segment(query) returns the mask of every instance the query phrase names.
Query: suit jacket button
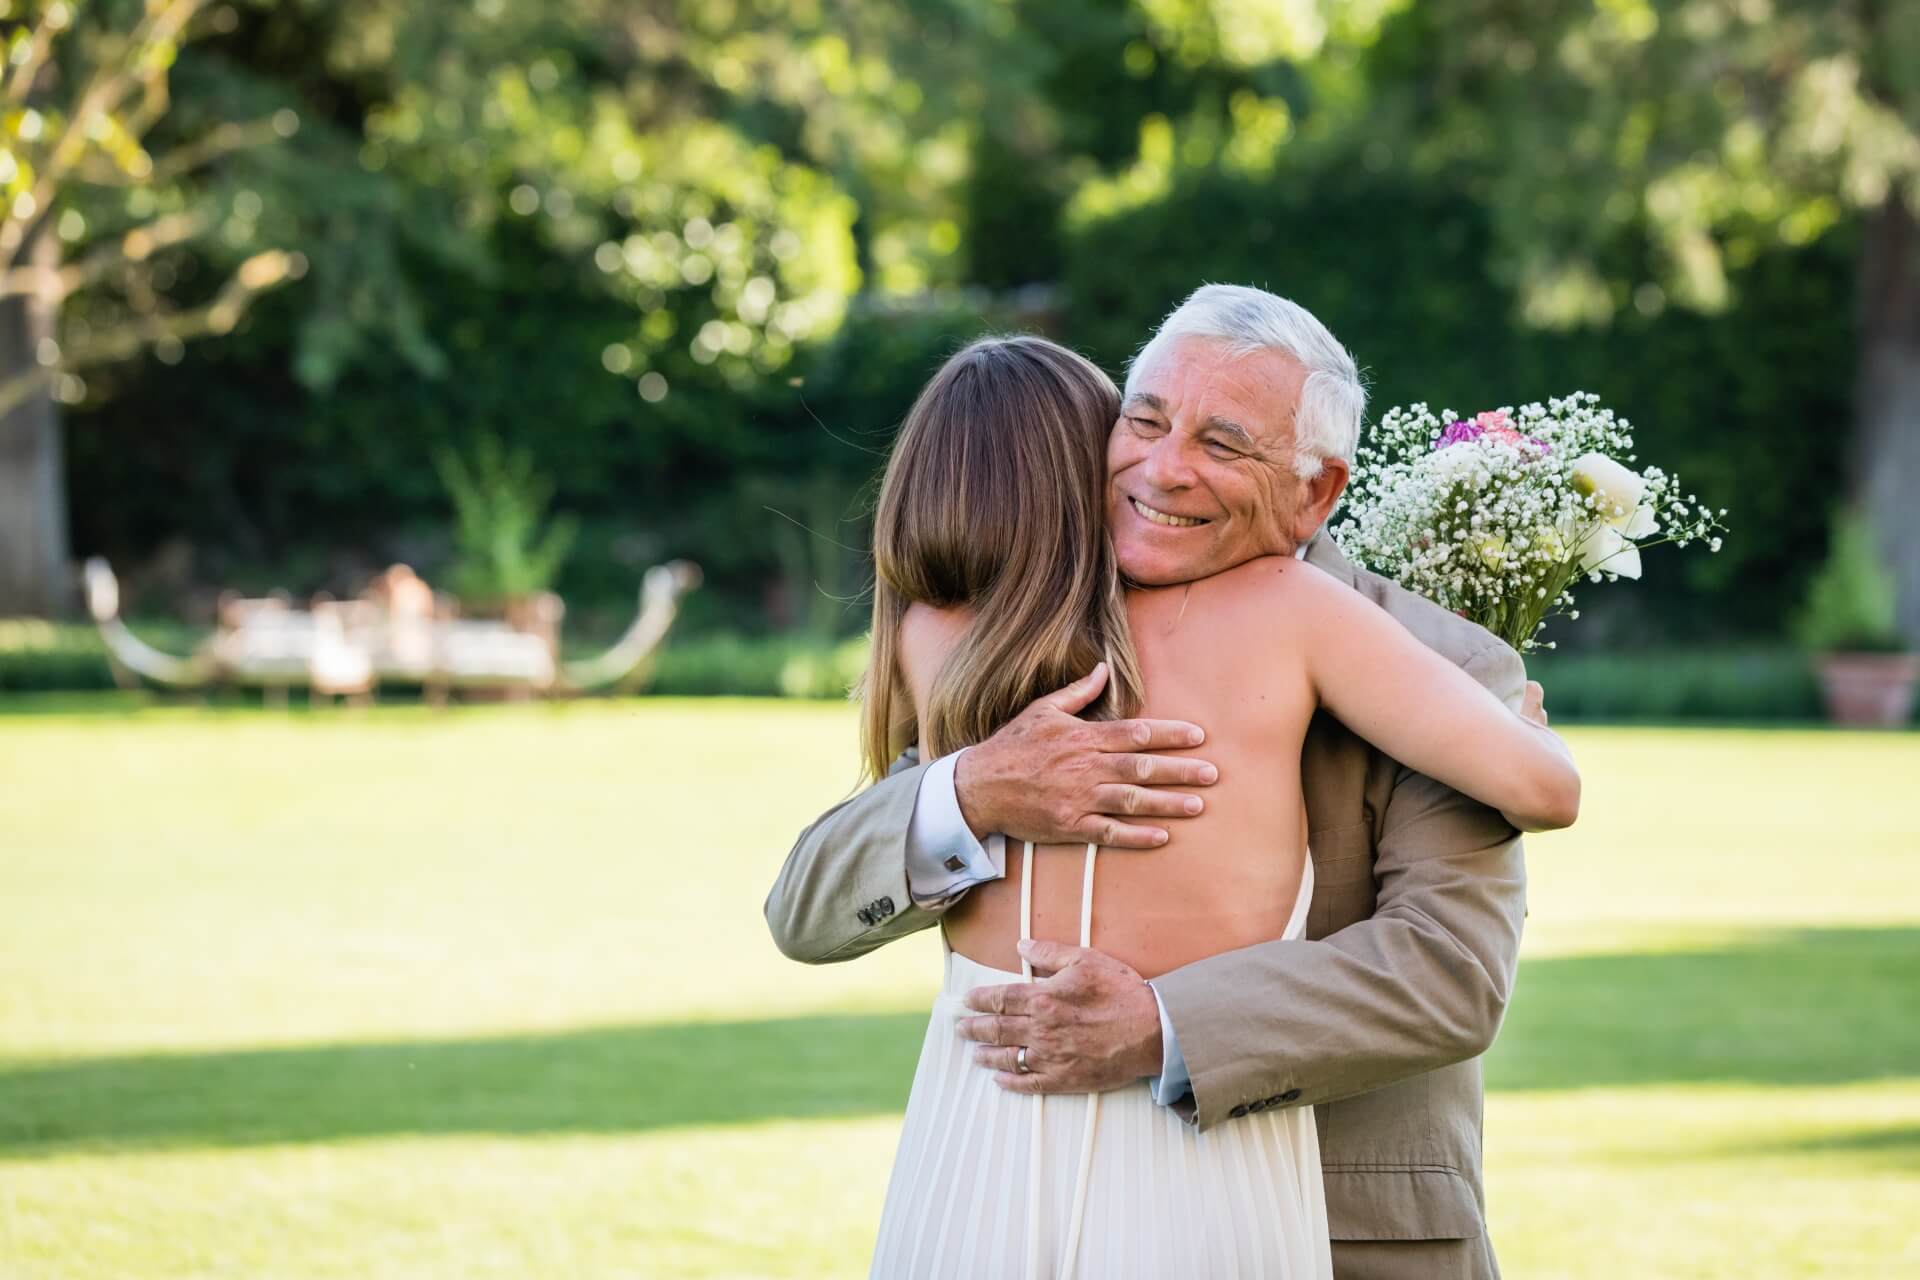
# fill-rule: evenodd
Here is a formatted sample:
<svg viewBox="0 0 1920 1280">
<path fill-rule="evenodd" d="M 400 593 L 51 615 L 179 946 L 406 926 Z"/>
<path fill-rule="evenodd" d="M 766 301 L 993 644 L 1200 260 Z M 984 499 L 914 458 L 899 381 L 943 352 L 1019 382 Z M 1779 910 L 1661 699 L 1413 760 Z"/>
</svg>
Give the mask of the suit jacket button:
<svg viewBox="0 0 1920 1280">
<path fill-rule="evenodd" d="M 1281 1103 L 1290 1103 L 1298 1099 L 1301 1095 L 1301 1090 L 1298 1088 L 1292 1088 L 1279 1095 L 1276 1100 Z"/>
<path fill-rule="evenodd" d="M 864 907 L 857 910 L 856 915 L 860 921 L 870 926 L 875 922 L 871 910 L 868 908 Z"/>
<path fill-rule="evenodd" d="M 1271 1100 L 1256 1100 L 1247 1105 L 1247 1109 L 1249 1114 L 1261 1112 L 1270 1105 Z"/>
<path fill-rule="evenodd" d="M 1239 1118 L 1243 1117 L 1249 1113 L 1249 1107 L 1245 1104 L 1240 1104 L 1232 1108 L 1229 1113 L 1230 1118 Z"/>
<path fill-rule="evenodd" d="M 878 909 L 878 914 L 883 917 L 893 914 L 896 906 L 890 896 L 882 896 L 875 904 Z"/>
</svg>

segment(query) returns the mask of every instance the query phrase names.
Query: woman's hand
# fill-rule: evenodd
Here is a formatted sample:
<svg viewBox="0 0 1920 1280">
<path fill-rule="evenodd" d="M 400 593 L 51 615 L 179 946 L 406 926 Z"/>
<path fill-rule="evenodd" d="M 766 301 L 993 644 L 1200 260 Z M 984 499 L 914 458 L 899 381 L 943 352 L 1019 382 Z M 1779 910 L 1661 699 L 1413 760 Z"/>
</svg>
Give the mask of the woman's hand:
<svg viewBox="0 0 1920 1280">
<path fill-rule="evenodd" d="M 1538 728 L 1571 765 L 1572 757 L 1563 740 L 1549 728 L 1547 714 L 1544 708 L 1544 689 L 1538 682 L 1528 681 L 1524 688 L 1521 705 L 1517 713 L 1522 719 Z M 1543 825 L 1539 819 L 1502 811 L 1502 817 L 1511 825 L 1523 832 L 1557 829 L 1570 825 L 1577 814 L 1578 785 L 1576 772 L 1572 811 L 1563 815 L 1566 820 Z"/>
</svg>

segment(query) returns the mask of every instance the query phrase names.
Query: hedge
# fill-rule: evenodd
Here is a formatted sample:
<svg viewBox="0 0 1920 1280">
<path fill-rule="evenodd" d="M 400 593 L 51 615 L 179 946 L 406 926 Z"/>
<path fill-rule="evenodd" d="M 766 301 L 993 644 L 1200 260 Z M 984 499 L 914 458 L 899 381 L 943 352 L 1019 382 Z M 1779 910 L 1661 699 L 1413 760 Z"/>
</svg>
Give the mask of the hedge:
<svg viewBox="0 0 1920 1280">
<path fill-rule="evenodd" d="M 1540 654 L 1528 661 L 1529 674 L 1546 686 L 1548 709 L 1557 721 L 1814 721 L 1823 715 L 1812 667 L 1804 654 L 1782 649 L 1689 649 L 1640 653 Z M 794 636 L 757 637 L 725 633 L 703 637 L 674 637 L 658 656 L 646 693 L 661 696 L 742 696 L 846 699 L 861 673 L 867 652 L 863 639 L 828 645 Z M 105 690 L 114 687 L 103 644 L 92 626 L 0 619 L 0 692 Z M 135 633 L 168 652 L 187 653 L 205 633 L 171 623 L 135 623 Z"/>
<path fill-rule="evenodd" d="M 844 699 L 857 681 L 867 656 L 864 640 L 825 644 L 798 637 L 752 637 L 724 633 L 704 639 L 672 642 L 657 656 L 646 693 L 671 696 L 743 696 Z M 0 692 L 83 692 L 116 688 L 104 643 L 94 627 L 83 624 L 55 624 L 36 619 L 0 619 Z M 205 638 L 206 630 L 165 622 L 135 622 L 130 628 L 150 644 L 172 654 L 185 655 Z M 568 644 L 568 657 L 584 656 L 593 651 L 591 644 Z"/>
<path fill-rule="evenodd" d="M 496 248 L 505 269 L 486 281 L 439 262 L 408 263 L 427 330 L 448 336 L 456 372 L 425 380 L 396 355 L 369 359 L 324 395 L 298 385 L 287 359 L 301 315 L 290 294 L 263 298 L 242 332 L 197 344 L 177 366 L 143 359 L 115 374 L 119 394 L 72 410 L 68 443 L 76 555 L 105 554 L 134 577 L 161 547 L 190 548 L 191 580 L 202 586 L 353 592 L 367 573 L 404 558 L 437 582 L 451 513 L 430 461 L 438 448 L 470 449 L 483 434 L 532 449 L 582 531 L 558 587 L 578 616 L 628 612 L 641 570 L 656 560 L 687 555 L 707 568 L 707 587 L 688 602 L 688 629 L 846 637 L 864 627 L 865 546 L 872 483 L 895 426 L 941 359 L 980 331 L 1042 323 L 1116 372 L 1172 304 L 1204 279 L 1263 284 L 1305 303 L 1354 349 L 1372 381 L 1374 409 L 1419 398 L 1464 409 L 1591 389 L 1638 423 L 1646 460 L 1660 462 L 1732 515 L 1724 553 L 1650 558 L 1647 580 L 1593 608 L 1589 623 L 1632 609 L 1617 626 L 1583 625 L 1569 643 L 1587 648 L 1777 642 L 1825 548 L 1828 496 L 1843 491 L 1854 355 L 1850 224 L 1799 250 L 1768 249 L 1734 274 L 1735 303 L 1719 316 L 1630 306 L 1608 327 L 1553 333 L 1524 325 L 1513 289 L 1489 272 L 1494 233 L 1484 200 L 1444 175 L 1373 172 L 1347 154 L 1286 163 L 1264 176 L 1196 170 L 1152 203 L 1047 235 L 1058 286 L 1051 313 L 996 313 L 980 294 L 857 302 L 839 331 L 772 375 L 735 387 L 687 359 L 665 370 L 673 391 L 656 405 L 599 366 L 601 348 L 631 333 L 632 311 L 552 268 L 542 247 L 510 238 Z M 165 615 L 179 602 L 136 595 L 130 608 Z M 1628 227 L 1612 253 L 1644 253 Z"/>
<path fill-rule="evenodd" d="M 1568 655 L 1541 654 L 1527 660 L 1529 675 L 1543 685 L 1547 710 L 1554 721 L 1815 721 L 1825 716 L 1814 671 L 1806 655 L 1792 650 L 1682 650 Z"/>
</svg>

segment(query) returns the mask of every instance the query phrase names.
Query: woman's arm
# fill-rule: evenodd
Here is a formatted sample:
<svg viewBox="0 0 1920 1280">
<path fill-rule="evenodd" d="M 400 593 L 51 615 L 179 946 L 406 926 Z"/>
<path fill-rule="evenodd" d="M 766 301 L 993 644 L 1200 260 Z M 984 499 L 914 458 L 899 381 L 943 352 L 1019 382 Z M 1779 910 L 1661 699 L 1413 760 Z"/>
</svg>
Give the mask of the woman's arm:
<svg viewBox="0 0 1920 1280">
<path fill-rule="evenodd" d="M 1346 585 L 1308 566 L 1286 565 L 1282 575 L 1306 653 L 1308 672 L 1317 698 L 1341 723 L 1394 759 L 1503 812 L 1510 824 L 1526 832 L 1570 827 L 1579 813 L 1580 779 L 1567 746 L 1556 734 L 1515 714 L 1462 671 L 1422 643 L 1383 610 Z"/>
</svg>

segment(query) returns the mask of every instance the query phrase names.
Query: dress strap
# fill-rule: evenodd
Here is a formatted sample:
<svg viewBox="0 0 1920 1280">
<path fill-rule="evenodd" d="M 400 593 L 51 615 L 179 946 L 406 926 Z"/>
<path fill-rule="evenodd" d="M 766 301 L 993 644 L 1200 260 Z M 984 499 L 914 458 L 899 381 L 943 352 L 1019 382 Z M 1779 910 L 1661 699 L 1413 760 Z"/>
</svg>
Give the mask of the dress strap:
<svg viewBox="0 0 1920 1280">
<path fill-rule="evenodd" d="M 1031 840 L 1023 843 L 1022 874 L 1020 908 L 1020 941 L 1026 941 L 1032 939 L 1032 891 L 1034 848 Z M 1031 963 L 1022 955 L 1021 962 L 1022 977 L 1029 982 L 1033 980 Z"/>
<path fill-rule="evenodd" d="M 1072 1275 L 1084 1218 L 1100 1095 L 1096 1092 L 1086 1094 L 1086 1115 L 1071 1212 L 1058 1274 L 1062 1280 Z M 1040 1214 L 1044 1095 L 1035 1095 L 1031 1133 L 1027 1215 L 1026 1280 L 1040 1280 Z M 1079 945 L 1090 948 L 1093 888 L 1098 846 L 1091 842 L 1086 846 L 1081 899 Z M 1024 842 L 1021 895 L 1021 940 L 1032 939 L 1032 891 L 1034 848 L 1031 842 Z M 1033 981 L 1032 965 L 1023 954 L 1021 972 L 1027 982 Z"/>
<path fill-rule="evenodd" d="M 1091 842 L 1086 846 L 1080 916 L 1080 947 L 1091 947 L 1091 922 L 1094 876 L 1098 850 L 1098 846 Z"/>
<path fill-rule="evenodd" d="M 1091 921 L 1094 879 L 1099 845 L 1091 842 L 1086 846 L 1080 912 L 1079 946 L 1091 947 Z M 1031 841 L 1023 843 L 1020 918 L 1020 940 L 1032 940 L 1032 892 L 1034 847 Z M 1021 960 L 1021 970 L 1024 980 L 1033 981 L 1031 963 L 1023 956 Z"/>
<path fill-rule="evenodd" d="M 1073 1274 L 1088 1190 L 1095 1133 L 1098 1118 L 1100 1097 L 1098 1091 L 1086 1094 L 1086 1113 L 1072 1211 L 1062 1256 L 1060 1276 L 1065 1280 Z M 1094 876 L 1098 846 L 1091 842 L 1086 846 L 1081 907 L 1080 946 L 1091 947 L 1091 920 Z"/>
<path fill-rule="evenodd" d="M 1040 1252 L 1039 1191 L 1042 1172 L 1043 1116 L 1044 1096 L 1035 1094 L 1031 1111 L 1030 1153 L 1028 1183 L 1026 1249 L 1024 1280 L 1040 1280 Z M 1020 937 L 1023 942 L 1032 938 L 1032 890 L 1034 849 L 1031 841 L 1026 841 L 1023 849 L 1020 918 Z M 1033 982 L 1032 965 L 1025 955 L 1021 956 L 1021 970 L 1024 981 Z"/>
</svg>

